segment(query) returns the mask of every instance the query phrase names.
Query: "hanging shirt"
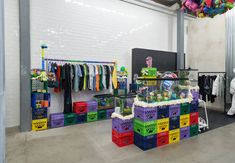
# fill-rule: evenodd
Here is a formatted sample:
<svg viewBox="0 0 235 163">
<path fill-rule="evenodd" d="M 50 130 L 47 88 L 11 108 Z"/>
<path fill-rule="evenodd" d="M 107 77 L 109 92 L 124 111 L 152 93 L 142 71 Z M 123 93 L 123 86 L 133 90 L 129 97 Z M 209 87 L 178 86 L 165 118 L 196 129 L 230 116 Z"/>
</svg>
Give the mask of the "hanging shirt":
<svg viewBox="0 0 235 163">
<path fill-rule="evenodd" d="M 84 69 L 84 79 L 83 90 L 86 90 L 87 86 L 87 74 L 88 76 L 87 72 L 87 68 L 85 64 L 83 65 Z"/>
<path fill-rule="evenodd" d="M 93 65 L 93 91 L 96 91 L 96 67 L 97 66 Z"/>
<path fill-rule="evenodd" d="M 106 73 L 106 88 L 109 89 L 110 84 L 110 80 L 109 82 L 110 78 L 110 71 L 109 66 L 105 65 Z"/>
<path fill-rule="evenodd" d="M 103 74 L 102 75 L 102 79 L 103 89 L 106 89 L 106 71 L 104 65 L 102 65 L 102 70 Z"/>
<path fill-rule="evenodd" d="M 80 65 L 76 65 L 77 69 L 77 73 L 78 79 L 77 83 L 78 87 L 78 90 L 80 90 L 79 87 L 80 81 L 82 77 L 82 73 Z"/>
<path fill-rule="evenodd" d="M 89 84 L 88 88 L 91 90 L 93 90 L 93 86 L 94 74 L 94 69 L 93 65 L 88 65 L 89 69 Z"/>
<path fill-rule="evenodd" d="M 99 67 L 100 66 L 96 65 L 96 91 L 98 92 L 100 89 L 100 76 L 99 71 L 100 73 Z"/>
<path fill-rule="evenodd" d="M 99 71 L 100 79 L 100 90 L 103 90 L 103 70 L 101 64 L 99 67 L 100 73 Z"/>
<path fill-rule="evenodd" d="M 79 65 L 81 70 L 81 76 L 79 82 L 79 89 L 81 92 L 84 86 L 84 75 L 85 77 L 84 66 L 83 65 Z"/>
<path fill-rule="evenodd" d="M 117 89 L 117 73 L 116 64 L 113 68 L 113 73 L 112 78 L 114 89 Z"/>
<path fill-rule="evenodd" d="M 56 77 L 56 85 L 54 89 L 54 92 L 59 93 L 61 90 L 60 86 L 61 84 L 60 77 L 61 79 L 61 71 L 60 66 L 57 66 Z"/>
<path fill-rule="evenodd" d="M 73 82 L 74 86 L 74 91 L 77 92 L 78 92 L 79 88 L 78 87 L 78 77 L 79 79 L 78 74 L 78 69 L 77 65 L 73 65 L 75 66 L 75 71 L 74 76 L 75 74 L 74 79 L 74 84 Z"/>
<path fill-rule="evenodd" d="M 112 77 L 113 71 L 112 66 L 109 66 L 110 75 L 109 86 L 109 90 L 111 94 L 113 91 L 113 83 L 112 85 L 113 81 L 112 83 Z"/>
</svg>

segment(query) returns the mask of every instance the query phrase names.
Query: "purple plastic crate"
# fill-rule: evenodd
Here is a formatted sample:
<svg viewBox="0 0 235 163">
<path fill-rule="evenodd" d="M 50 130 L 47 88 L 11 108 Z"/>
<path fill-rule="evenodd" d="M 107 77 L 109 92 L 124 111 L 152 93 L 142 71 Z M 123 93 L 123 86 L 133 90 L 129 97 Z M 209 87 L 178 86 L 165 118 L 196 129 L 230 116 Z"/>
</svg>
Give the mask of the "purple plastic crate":
<svg viewBox="0 0 235 163">
<path fill-rule="evenodd" d="M 112 118 L 112 129 L 113 129 L 120 133 L 133 131 L 133 121 L 132 119 L 128 120 L 122 120 L 118 118 L 114 118 L 113 120 Z"/>
<path fill-rule="evenodd" d="M 136 118 L 140 120 L 145 122 L 152 121 L 157 119 L 157 109 L 155 108 L 147 108 L 147 107 L 145 108 L 137 106 L 135 106 L 134 113 L 135 118 Z"/>
<path fill-rule="evenodd" d="M 180 131 L 180 138 L 181 140 L 186 139 L 190 137 L 190 128 L 188 127 L 183 127 L 185 128 L 181 128 Z"/>
<path fill-rule="evenodd" d="M 199 92 L 195 90 L 191 90 L 191 93 L 193 97 L 193 101 L 198 101 L 199 99 Z"/>
<path fill-rule="evenodd" d="M 50 126 L 51 128 L 62 127 L 64 126 L 64 114 L 62 113 L 57 113 L 53 114 L 50 114 Z"/>
<path fill-rule="evenodd" d="M 87 108 L 88 112 L 96 112 L 98 109 L 98 103 L 95 101 L 87 101 Z"/>
<path fill-rule="evenodd" d="M 109 109 L 107 110 L 106 111 L 106 119 L 110 119 L 113 112 L 115 112 L 115 109 Z"/>
<path fill-rule="evenodd" d="M 180 116 L 180 105 L 170 105 L 169 108 L 169 116 L 170 118 L 178 116 Z"/>
</svg>

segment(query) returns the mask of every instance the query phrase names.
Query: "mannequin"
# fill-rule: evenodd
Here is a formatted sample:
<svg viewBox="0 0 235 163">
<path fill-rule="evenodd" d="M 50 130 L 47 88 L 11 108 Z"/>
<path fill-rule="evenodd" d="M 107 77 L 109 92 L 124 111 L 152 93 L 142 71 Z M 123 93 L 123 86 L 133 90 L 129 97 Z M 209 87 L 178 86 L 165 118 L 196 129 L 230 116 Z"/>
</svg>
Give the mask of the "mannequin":
<svg viewBox="0 0 235 163">
<path fill-rule="evenodd" d="M 232 105 L 230 109 L 227 114 L 227 115 L 231 115 L 229 116 L 235 115 L 235 78 L 233 78 L 230 85 L 230 93 L 233 95 L 232 100 Z M 235 70 L 234 68 L 234 72 L 235 74 Z"/>
</svg>

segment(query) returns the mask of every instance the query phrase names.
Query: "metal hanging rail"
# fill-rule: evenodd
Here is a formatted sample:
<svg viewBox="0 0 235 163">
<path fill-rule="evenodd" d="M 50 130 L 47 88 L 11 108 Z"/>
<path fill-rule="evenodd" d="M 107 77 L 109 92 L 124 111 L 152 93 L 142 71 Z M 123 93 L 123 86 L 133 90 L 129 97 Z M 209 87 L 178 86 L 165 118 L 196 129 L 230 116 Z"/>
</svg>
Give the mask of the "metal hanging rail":
<svg viewBox="0 0 235 163">
<path fill-rule="evenodd" d="M 54 61 L 65 62 L 69 62 L 73 63 L 71 62 L 78 63 L 88 63 L 103 64 L 114 64 L 115 66 L 116 62 L 101 61 L 91 61 L 77 60 L 73 60 L 59 59 L 46 58 L 43 60 L 48 61 Z"/>
</svg>

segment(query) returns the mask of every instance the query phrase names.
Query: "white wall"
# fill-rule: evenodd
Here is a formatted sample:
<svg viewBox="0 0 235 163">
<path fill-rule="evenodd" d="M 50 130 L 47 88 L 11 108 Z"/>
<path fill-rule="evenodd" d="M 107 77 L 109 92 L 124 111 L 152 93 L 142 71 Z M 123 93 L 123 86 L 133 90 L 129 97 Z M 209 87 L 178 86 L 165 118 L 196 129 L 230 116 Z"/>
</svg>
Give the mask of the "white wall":
<svg viewBox="0 0 235 163">
<path fill-rule="evenodd" d="M 225 37 L 225 15 L 220 15 L 212 19 L 210 18 L 200 19 L 196 19 L 189 22 L 188 27 L 188 37 L 187 60 L 188 66 L 190 66 L 193 68 L 197 68 L 201 71 L 225 71 L 225 52 L 226 48 L 225 43 L 226 42 Z"/>
<path fill-rule="evenodd" d="M 131 71 L 131 49 L 135 47 L 169 51 L 176 51 L 176 18 L 171 16 L 164 15 L 154 11 L 139 7 L 116 0 L 49 0 L 33 0 L 31 3 L 31 38 L 32 68 L 41 67 L 40 60 L 40 44 L 45 43 L 50 47 L 46 52 L 46 57 L 61 58 L 66 58 L 90 60 L 98 60 L 113 61 L 117 60 L 119 65 L 124 65 Z M 10 127 L 19 125 L 20 112 L 19 91 L 19 10 L 18 0 L 5 0 L 5 8 L 6 62 L 6 105 L 7 127 Z M 57 112 L 62 110 L 60 101 L 64 101 L 62 95 L 52 95 L 53 99 L 51 112 Z M 92 93 L 87 92 L 72 95 L 77 99 L 82 100 L 87 99 L 91 97 Z M 187 43 L 187 34 L 185 41 Z"/>
<path fill-rule="evenodd" d="M 199 71 L 207 72 L 211 71 L 216 72 L 224 72 L 225 70 L 226 47 L 225 32 L 225 15 L 220 15 L 212 19 L 210 18 L 200 19 L 196 19 L 188 23 L 188 33 L 187 64 L 188 66 L 199 69 Z M 223 107 L 224 103 L 223 97 L 217 97 L 215 103 L 211 104 L 210 102 L 207 103 L 209 107 L 216 110 L 223 111 Z"/>
<path fill-rule="evenodd" d="M 4 4 L 5 10 L 5 56 L 6 74 L 5 78 L 6 82 L 6 127 L 9 127 L 18 126 L 20 122 L 20 87 L 19 76 L 20 78 L 19 71 L 20 67 L 19 66 L 19 7 L 18 0 L 5 0 L 5 6 Z"/>
<path fill-rule="evenodd" d="M 118 64 L 126 66 L 131 71 L 131 48 L 143 48 L 168 51 L 176 51 L 176 18 L 171 16 L 164 15 L 157 12 L 136 6 L 117 0 L 49 0 L 35 0 L 31 2 L 31 40 L 32 66 L 33 68 L 41 66 L 40 52 L 40 45 L 45 42 L 49 47 L 46 53 L 46 57 L 59 58 L 66 58 L 86 60 L 118 61 Z M 61 102 L 64 96 L 52 94 L 52 105 L 50 109 L 51 112 L 57 112 L 62 111 L 63 105 Z M 74 94 L 73 97 L 77 100 L 83 100 L 90 99 L 92 93 L 83 93 Z"/>
</svg>

